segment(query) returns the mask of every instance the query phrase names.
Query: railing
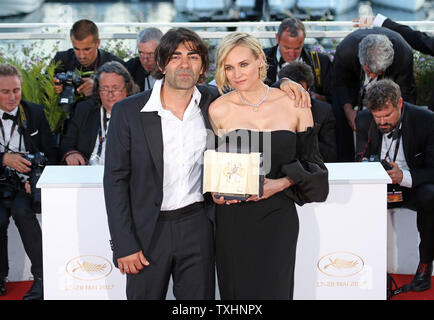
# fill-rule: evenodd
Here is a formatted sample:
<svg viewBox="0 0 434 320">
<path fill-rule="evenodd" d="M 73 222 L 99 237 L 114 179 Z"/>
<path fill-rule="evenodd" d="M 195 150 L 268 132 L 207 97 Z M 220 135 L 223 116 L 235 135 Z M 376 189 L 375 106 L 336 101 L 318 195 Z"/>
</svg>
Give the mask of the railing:
<svg viewBox="0 0 434 320">
<path fill-rule="evenodd" d="M 195 29 L 203 39 L 220 39 L 228 33 L 227 28 L 236 28 L 239 30 L 248 31 L 258 38 L 269 39 L 273 39 L 278 26 L 281 22 L 206 22 L 202 23 L 182 22 L 177 23 L 97 23 L 100 30 L 100 38 L 104 40 L 121 39 L 135 39 L 137 35 L 137 31 L 147 27 L 156 27 L 164 31 L 172 27 L 185 27 Z M 0 23 L 0 40 L 69 40 L 69 31 L 72 24 L 68 23 Z M 314 22 L 304 22 L 306 29 L 307 38 L 343 38 L 349 33 L 354 30 L 352 21 L 326 21 L 322 22 L 316 21 Z M 419 30 L 434 33 L 434 21 L 399 21 L 400 23 L 414 27 Z M 117 31 L 121 29 L 127 29 L 127 32 Z"/>
</svg>

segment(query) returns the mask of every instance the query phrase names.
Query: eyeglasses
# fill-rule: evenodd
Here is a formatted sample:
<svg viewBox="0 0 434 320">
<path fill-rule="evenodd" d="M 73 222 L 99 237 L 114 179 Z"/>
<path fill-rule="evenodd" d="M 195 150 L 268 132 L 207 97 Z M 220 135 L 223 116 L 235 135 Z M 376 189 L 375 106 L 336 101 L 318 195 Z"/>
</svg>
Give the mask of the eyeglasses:
<svg viewBox="0 0 434 320">
<path fill-rule="evenodd" d="M 146 58 L 150 59 L 154 57 L 154 52 L 146 52 L 140 51 L 138 52 L 140 56 Z"/>
<path fill-rule="evenodd" d="M 125 87 L 121 88 L 114 88 L 110 90 L 111 89 L 105 88 L 100 88 L 99 90 L 100 94 L 107 96 L 111 94 L 116 95 L 118 95 L 122 93 L 125 89 Z"/>
</svg>

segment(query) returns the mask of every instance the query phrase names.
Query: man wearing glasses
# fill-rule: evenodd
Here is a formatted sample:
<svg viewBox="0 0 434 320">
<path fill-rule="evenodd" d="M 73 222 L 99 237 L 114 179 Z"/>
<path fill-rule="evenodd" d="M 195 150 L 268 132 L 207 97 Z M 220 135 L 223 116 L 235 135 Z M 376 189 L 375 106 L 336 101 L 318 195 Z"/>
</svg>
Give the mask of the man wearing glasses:
<svg viewBox="0 0 434 320">
<path fill-rule="evenodd" d="M 431 286 L 432 263 L 434 258 L 434 113 L 430 111 L 403 101 L 400 88 L 396 83 L 390 80 L 379 80 L 368 88 L 365 97 L 364 103 L 368 110 L 361 111 L 356 118 L 357 156 L 358 160 L 371 159 L 381 160 L 390 167 L 386 169 L 392 181 L 388 186 L 388 208 L 405 207 L 417 211 L 417 227 L 420 236 L 419 253 L 419 265 L 410 286 L 413 291 L 421 291 L 428 290 Z"/>
<path fill-rule="evenodd" d="M 139 56 L 131 59 L 125 65 L 136 83 L 140 88 L 141 91 L 152 89 L 156 79 L 151 74 L 154 68 L 155 63 L 154 56 L 154 52 L 159 43 L 163 34 L 158 28 L 146 28 L 140 32 L 137 38 L 137 47 Z"/>
<path fill-rule="evenodd" d="M 115 103 L 138 91 L 138 89 L 125 67 L 117 61 L 104 63 L 96 72 L 94 80 L 92 99 L 86 100 L 78 103 L 76 110 L 66 133 L 63 138 L 60 148 L 60 152 L 62 157 L 62 161 L 68 165 L 104 165 L 104 160 L 106 136 L 112 108 Z"/>
</svg>

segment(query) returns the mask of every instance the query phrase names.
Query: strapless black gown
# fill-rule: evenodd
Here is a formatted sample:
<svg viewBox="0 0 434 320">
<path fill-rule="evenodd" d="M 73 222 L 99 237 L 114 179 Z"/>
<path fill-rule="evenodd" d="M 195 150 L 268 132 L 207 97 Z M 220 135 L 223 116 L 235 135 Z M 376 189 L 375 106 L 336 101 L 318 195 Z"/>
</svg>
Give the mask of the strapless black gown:
<svg viewBox="0 0 434 320">
<path fill-rule="evenodd" d="M 299 133 L 283 130 L 268 132 L 258 132 L 247 130 L 235 130 L 226 135 L 221 141 L 229 150 L 240 149 L 241 139 L 231 139 L 235 136 L 249 136 L 248 147 L 250 152 L 269 152 L 269 156 L 264 155 L 264 165 L 270 169 L 265 178 L 276 179 L 287 176 L 297 184 L 267 199 L 256 202 L 242 202 L 237 204 L 216 206 L 216 262 L 220 295 L 222 299 L 292 299 L 293 293 L 295 258 L 299 226 L 295 202 L 299 204 L 315 201 L 325 201 L 328 193 L 328 173 L 319 156 L 315 129 L 310 128 L 307 132 Z M 243 145 L 247 144 L 244 138 Z"/>
</svg>

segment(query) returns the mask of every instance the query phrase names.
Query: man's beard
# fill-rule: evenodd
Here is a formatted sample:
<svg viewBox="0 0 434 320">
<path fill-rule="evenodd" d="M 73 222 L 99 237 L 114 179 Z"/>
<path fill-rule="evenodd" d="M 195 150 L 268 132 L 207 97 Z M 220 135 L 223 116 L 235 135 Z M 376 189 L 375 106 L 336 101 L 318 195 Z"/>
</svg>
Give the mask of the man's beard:
<svg viewBox="0 0 434 320">
<path fill-rule="evenodd" d="M 186 69 L 182 69 L 184 70 L 177 70 L 175 74 L 165 75 L 166 81 L 168 81 L 170 85 L 174 88 L 179 89 L 190 89 L 196 85 L 198 80 L 195 76 L 193 71 Z M 187 74 L 190 76 L 185 78 L 178 76 L 178 74 Z"/>
<path fill-rule="evenodd" d="M 396 127 L 390 124 L 386 124 L 382 126 L 383 127 L 378 126 L 379 130 L 383 133 L 388 133 L 392 131 Z"/>
</svg>

